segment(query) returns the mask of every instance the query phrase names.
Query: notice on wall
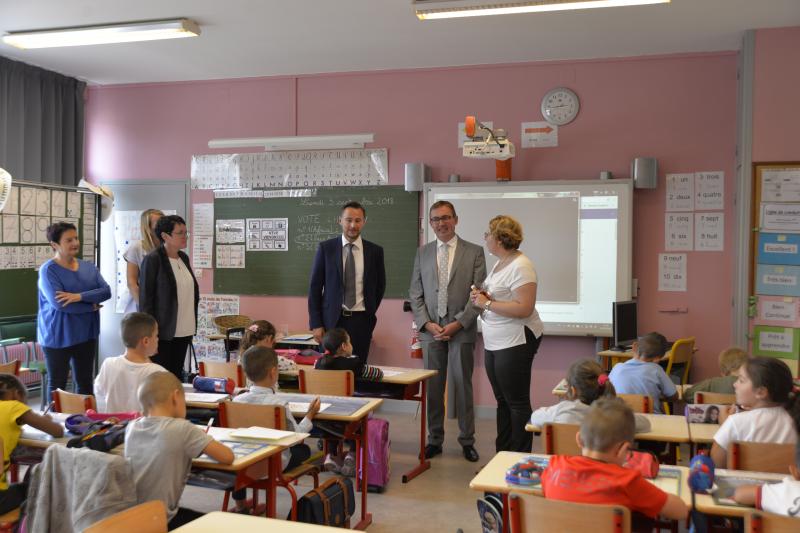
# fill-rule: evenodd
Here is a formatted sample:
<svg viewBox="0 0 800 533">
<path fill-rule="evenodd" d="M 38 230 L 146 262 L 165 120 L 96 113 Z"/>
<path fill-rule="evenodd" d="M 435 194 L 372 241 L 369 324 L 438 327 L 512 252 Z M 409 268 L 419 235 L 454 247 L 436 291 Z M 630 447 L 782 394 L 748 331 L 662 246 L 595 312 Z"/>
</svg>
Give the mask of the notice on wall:
<svg viewBox="0 0 800 533">
<path fill-rule="evenodd" d="M 761 210 L 761 230 L 772 231 L 800 232 L 800 205 L 792 204 L 762 203 Z"/>
<path fill-rule="evenodd" d="M 694 174 L 688 173 L 681 174 L 666 174 L 666 211 L 692 211 L 694 207 Z"/>
<path fill-rule="evenodd" d="M 521 125 L 521 144 L 522 148 L 558 147 L 558 126 L 552 125 L 545 121 L 538 122 L 523 122 Z"/>
<path fill-rule="evenodd" d="M 259 218 L 255 219 L 247 218 L 247 251 L 288 251 L 288 218 Z"/>
<path fill-rule="evenodd" d="M 658 291 L 683 292 L 687 291 L 687 254 L 659 254 L 659 282 Z"/>
<path fill-rule="evenodd" d="M 216 245 L 216 268 L 228 268 L 245 269 L 245 245 Z"/>
<path fill-rule="evenodd" d="M 724 247 L 724 213 L 720 212 L 714 213 L 695 213 L 695 240 L 694 247 L 696 251 L 723 251 Z"/>
<path fill-rule="evenodd" d="M 209 358 L 224 359 L 225 353 L 223 342 L 218 340 L 209 340 L 207 336 L 220 333 L 218 329 L 213 322 L 214 317 L 225 315 L 238 315 L 240 301 L 238 296 L 230 295 L 201 294 L 198 309 L 198 316 L 197 333 L 193 342 L 198 359 L 205 359 Z"/>
<path fill-rule="evenodd" d="M 693 248 L 693 238 L 694 234 L 693 225 L 694 218 L 692 213 L 666 213 L 665 218 L 665 249 L 669 251 L 691 251 Z"/>
<path fill-rule="evenodd" d="M 794 169 L 776 169 L 762 170 L 761 191 L 761 202 L 800 202 L 800 170 Z"/>
<path fill-rule="evenodd" d="M 724 172 L 719 171 L 713 172 L 697 172 L 695 175 L 695 210 L 724 210 Z"/>
<path fill-rule="evenodd" d="M 212 256 L 213 252 L 213 235 L 194 235 L 192 242 L 192 264 L 195 269 L 202 268 L 213 268 Z"/>
<path fill-rule="evenodd" d="M 216 222 L 216 243 L 245 243 L 245 219 L 218 219 Z"/>
<path fill-rule="evenodd" d="M 769 297 L 759 297 L 758 304 L 758 316 L 759 321 L 780 323 L 781 322 L 795 323 L 798 319 L 798 304 L 799 300 L 795 298 L 787 297 L 776 299 L 769 299 Z"/>
<path fill-rule="evenodd" d="M 192 234 L 195 236 L 214 236 L 214 212 L 213 203 L 200 203 L 193 205 L 192 230 Z"/>
</svg>

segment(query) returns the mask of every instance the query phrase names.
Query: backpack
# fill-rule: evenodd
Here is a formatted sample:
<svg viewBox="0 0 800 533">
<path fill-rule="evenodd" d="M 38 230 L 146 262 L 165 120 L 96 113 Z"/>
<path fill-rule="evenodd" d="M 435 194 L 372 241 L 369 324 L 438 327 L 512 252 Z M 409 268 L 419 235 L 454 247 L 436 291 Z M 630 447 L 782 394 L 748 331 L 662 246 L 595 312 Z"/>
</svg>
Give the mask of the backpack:
<svg viewBox="0 0 800 533">
<path fill-rule="evenodd" d="M 95 421 L 83 414 L 76 414 L 67 418 L 65 425 L 69 432 L 79 435 L 68 440 L 67 448 L 79 448 L 83 447 L 102 452 L 108 452 L 123 443 L 128 420 L 122 421 L 112 418 L 101 421 Z"/>
</svg>

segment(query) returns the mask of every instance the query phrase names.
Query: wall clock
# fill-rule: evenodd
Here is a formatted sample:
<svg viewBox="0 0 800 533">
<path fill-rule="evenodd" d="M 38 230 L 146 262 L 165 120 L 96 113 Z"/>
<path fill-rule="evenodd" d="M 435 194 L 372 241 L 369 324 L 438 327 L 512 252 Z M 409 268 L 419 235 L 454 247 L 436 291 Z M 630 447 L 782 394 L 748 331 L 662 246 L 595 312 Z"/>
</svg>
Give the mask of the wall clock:
<svg viewBox="0 0 800 533">
<path fill-rule="evenodd" d="M 541 102 L 541 111 L 542 115 L 547 122 L 554 125 L 562 126 L 567 124 L 574 120 L 578 113 L 580 108 L 579 98 L 575 92 L 565 87 L 558 87 L 546 93 Z"/>
</svg>

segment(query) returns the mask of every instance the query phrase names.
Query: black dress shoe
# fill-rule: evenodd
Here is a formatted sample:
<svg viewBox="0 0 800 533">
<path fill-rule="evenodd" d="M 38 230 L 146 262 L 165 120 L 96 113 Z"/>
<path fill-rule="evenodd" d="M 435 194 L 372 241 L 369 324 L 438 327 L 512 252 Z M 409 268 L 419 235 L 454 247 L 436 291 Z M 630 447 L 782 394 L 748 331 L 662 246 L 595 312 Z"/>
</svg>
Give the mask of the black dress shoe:
<svg viewBox="0 0 800 533">
<path fill-rule="evenodd" d="M 442 453 L 442 447 L 438 445 L 427 444 L 425 448 L 425 459 L 429 459 L 433 457 Z"/>
<path fill-rule="evenodd" d="M 466 459 L 471 462 L 477 462 L 479 459 L 479 455 L 476 449 L 471 445 L 463 446 L 463 454 Z"/>
</svg>

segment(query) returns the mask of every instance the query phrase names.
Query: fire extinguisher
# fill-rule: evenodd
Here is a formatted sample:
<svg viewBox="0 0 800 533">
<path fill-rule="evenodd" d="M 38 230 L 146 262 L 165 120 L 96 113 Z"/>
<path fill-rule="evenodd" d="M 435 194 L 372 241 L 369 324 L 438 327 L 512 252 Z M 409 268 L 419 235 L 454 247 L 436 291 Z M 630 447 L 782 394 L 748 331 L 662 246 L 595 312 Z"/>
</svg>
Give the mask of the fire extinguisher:
<svg viewBox="0 0 800 533">
<path fill-rule="evenodd" d="M 419 335 L 418 330 L 416 324 L 412 321 L 412 328 L 413 332 L 411 341 L 410 354 L 411 358 L 418 359 L 422 359 L 423 357 L 422 345 L 419 339 Z"/>
</svg>

